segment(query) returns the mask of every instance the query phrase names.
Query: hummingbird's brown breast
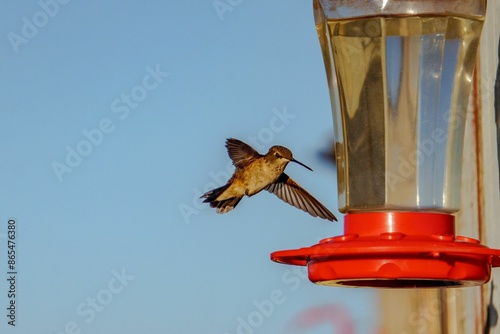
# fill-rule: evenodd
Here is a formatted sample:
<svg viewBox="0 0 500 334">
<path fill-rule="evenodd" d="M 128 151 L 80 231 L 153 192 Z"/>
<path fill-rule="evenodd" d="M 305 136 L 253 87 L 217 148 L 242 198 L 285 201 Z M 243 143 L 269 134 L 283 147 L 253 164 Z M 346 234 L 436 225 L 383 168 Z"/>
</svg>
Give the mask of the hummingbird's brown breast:
<svg viewBox="0 0 500 334">
<path fill-rule="evenodd" d="M 275 182 L 278 178 L 283 172 L 285 166 L 279 163 L 275 163 L 278 161 L 269 160 L 264 157 L 256 160 L 245 168 L 239 172 L 242 174 L 240 179 L 243 183 L 243 187 L 246 189 L 245 194 L 251 196 L 259 192 L 270 184 Z"/>
</svg>

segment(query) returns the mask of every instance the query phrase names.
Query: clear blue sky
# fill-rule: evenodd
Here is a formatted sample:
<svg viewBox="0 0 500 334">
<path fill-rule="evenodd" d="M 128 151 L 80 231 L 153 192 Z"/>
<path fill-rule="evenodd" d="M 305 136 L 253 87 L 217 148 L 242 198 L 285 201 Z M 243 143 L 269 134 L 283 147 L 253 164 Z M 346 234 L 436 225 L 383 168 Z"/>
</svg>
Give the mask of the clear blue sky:
<svg viewBox="0 0 500 334">
<path fill-rule="evenodd" d="M 352 321 L 355 333 L 375 333 L 378 304 L 375 290 L 320 287 L 303 278 L 304 268 L 280 265 L 269 261 L 270 252 L 312 245 L 322 238 L 342 234 L 341 224 L 316 219 L 286 204 L 267 192 L 242 200 L 234 211 L 220 216 L 197 199 L 201 192 L 226 180 L 232 170 L 224 145 L 226 137 L 235 137 L 253 144 L 263 154 L 272 144 L 290 147 L 296 158 L 314 169 L 313 173 L 293 163 L 287 167 L 287 172 L 338 216 L 335 167 L 322 159 L 318 153 L 329 148 L 333 134 L 329 97 L 322 59 L 313 21 L 311 0 L 131 1 L 42 1 L 0 2 L 0 63 L 2 78 L 0 124 L 0 249 L 0 277 L 7 277 L 7 219 L 14 217 L 17 223 L 17 327 L 7 325 L 6 308 L 9 302 L 4 282 L 0 287 L 0 333 L 288 333 L 299 315 L 319 307 L 347 314 L 334 325 L 322 320 L 296 333 L 341 333 L 339 323 Z"/>
</svg>

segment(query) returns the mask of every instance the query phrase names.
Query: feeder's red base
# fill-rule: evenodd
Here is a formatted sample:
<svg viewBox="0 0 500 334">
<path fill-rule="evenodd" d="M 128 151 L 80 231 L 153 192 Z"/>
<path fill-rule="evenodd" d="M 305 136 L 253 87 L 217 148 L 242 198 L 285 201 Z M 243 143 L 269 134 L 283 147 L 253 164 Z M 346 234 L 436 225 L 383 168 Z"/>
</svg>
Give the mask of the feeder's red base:
<svg viewBox="0 0 500 334">
<path fill-rule="evenodd" d="M 357 287 L 420 288 L 429 287 L 454 287 L 480 285 L 489 281 L 492 267 L 500 267 L 500 250 L 480 245 L 478 240 L 461 236 L 455 236 L 454 215 L 431 213 L 387 212 L 346 214 L 344 221 L 344 235 L 322 239 L 319 244 L 306 248 L 278 251 L 271 254 L 271 259 L 276 262 L 287 264 L 307 266 L 309 278 L 315 284 Z"/>
</svg>

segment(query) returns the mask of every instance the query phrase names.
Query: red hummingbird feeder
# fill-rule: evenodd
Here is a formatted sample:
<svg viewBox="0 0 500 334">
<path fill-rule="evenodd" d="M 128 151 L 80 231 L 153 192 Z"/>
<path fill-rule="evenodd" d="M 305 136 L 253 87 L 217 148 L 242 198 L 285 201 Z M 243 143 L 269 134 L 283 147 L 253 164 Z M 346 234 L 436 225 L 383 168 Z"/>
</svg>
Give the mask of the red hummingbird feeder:
<svg viewBox="0 0 500 334">
<path fill-rule="evenodd" d="M 489 281 L 492 267 L 500 267 L 500 250 L 488 248 L 475 239 L 455 234 L 455 214 L 460 208 L 460 185 L 465 123 L 476 55 L 486 10 L 486 0 L 314 0 L 314 16 L 326 70 L 332 104 L 337 163 L 339 210 L 344 213 L 344 234 L 324 239 L 310 247 L 271 253 L 272 261 L 286 264 L 307 266 L 310 281 L 322 285 L 389 288 L 455 287 L 479 285 Z"/>
</svg>

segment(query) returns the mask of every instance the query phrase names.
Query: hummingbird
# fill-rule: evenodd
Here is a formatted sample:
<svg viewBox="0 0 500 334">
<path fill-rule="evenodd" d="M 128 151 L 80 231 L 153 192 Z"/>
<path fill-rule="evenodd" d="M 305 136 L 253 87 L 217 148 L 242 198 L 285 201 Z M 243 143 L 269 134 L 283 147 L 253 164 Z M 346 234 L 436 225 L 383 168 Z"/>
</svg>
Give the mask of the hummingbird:
<svg viewBox="0 0 500 334">
<path fill-rule="evenodd" d="M 205 199 L 203 203 L 210 203 L 211 207 L 216 208 L 217 213 L 224 214 L 235 208 L 244 195 L 250 197 L 264 190 L 274 194 L 287 203 L 308 213 L 314 217 L 319 217 L 331 221 L 337 221 L 336 217 L 323 205 L 284 172 L 288 162 L 294 162 L 312 171 L 309 167 L 294 159 L 291 151 L 284 146 L 272 146 L 266 154 L 262 155 L 249 145 L 235 138 L 228 138 L 226 144 L 228 154 L 235 168 L 233 175 L 224 186 L 209 191 L 200 197 Z"/>
</svg>

